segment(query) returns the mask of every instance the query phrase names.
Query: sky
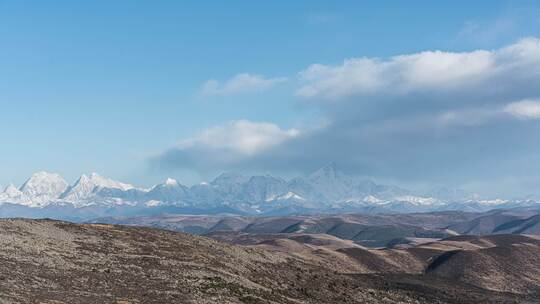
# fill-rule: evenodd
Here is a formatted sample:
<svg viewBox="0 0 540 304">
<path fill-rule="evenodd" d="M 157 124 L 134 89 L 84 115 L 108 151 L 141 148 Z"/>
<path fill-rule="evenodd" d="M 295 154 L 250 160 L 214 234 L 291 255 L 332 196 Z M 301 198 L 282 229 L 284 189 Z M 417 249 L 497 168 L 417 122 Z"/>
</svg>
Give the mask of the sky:
<svg viewBox="0 0 540 304">
<path fill-rule="evenodd" d="M 536 1 L 267 1 L 48 1 L 0 1 L 0 185 L 19 184 L 36 171 L 57 172 L 73 183 L 81 173 L 95 173 L 146 187 L 172 176 L 187 185 L 207 180 L 224 171 L 289 177 L 306 174 L 332 161 L 348 173 L 417 188 L 439 186 L 457 187 L 489 195 L 521 196 L 540 193 L 540 4 Z"/>
</svg>

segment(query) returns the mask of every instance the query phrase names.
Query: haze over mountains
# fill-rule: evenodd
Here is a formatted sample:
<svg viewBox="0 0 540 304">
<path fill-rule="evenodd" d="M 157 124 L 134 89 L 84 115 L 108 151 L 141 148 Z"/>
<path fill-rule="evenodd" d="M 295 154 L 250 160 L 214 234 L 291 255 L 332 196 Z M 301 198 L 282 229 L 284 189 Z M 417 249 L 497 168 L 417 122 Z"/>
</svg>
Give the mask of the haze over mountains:
<svg viewBox="0 0 540 304">
<path fill-rule="evenodd" d="M 456 189 L 439 188 L 425 193 L 419 193 L 391 185 L 378 184 L 372 181 L 347 175 L 337 169 L 334 164 L 329 164 L 305 177 L 299 177 L 288 180 L 267 175 L 250 177 L 229 173 L 222 174 L 209 183 L 203 183 L 188 187 L 173 179 L 169 179 L 148 189 L 139 188 L 103 177 L 95 173 L 81 176 L 74 184 L 70 185 L 58 174 L 40 172 L 33 175 L 19 188 L 10 184 L 0 194 L 0 216 L 50 217 L 62 219 L 80 220 L 103 216 L 126 215 L 147 215 L 163 213 L 201 214 L 278 215 L 316 213 L 357 212 L 371 213 L 382 212 L 415 212 L 448 210 L 481 211 L 497 208 L 509 208 L 536 205 L 538 201 L 531 199 L 512 200 L 506 199 L 487 199 L 465 191 Z"/>
</svg>

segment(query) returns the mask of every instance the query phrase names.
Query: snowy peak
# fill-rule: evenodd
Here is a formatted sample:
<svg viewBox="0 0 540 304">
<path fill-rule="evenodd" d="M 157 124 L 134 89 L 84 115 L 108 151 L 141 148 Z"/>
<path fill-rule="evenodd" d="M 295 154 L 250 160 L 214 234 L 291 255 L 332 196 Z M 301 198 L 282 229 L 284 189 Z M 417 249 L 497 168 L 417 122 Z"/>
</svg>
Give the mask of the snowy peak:
<svg viewBox="0 0 540 304">
<path fill-rule="evenodd" d="M 224 187 L 229 187 L 243 183 L 247 181 L 247 179 L 243 176 L 239 174 L 231 173 L 222 173 L 211 182 L 212 186 L 213 185 Z"/>
<path fill-rule="evenodd" d="M 171 178 L 167 178 L 165 182 L 161 184 L 155 186 L 147 193 L 146 197 L 151 200 L 155 201 L 170 202 L 176 202 L 181 200 L 186 197 L 187 189 L 186 187 L 182 185 L 176 180 Z"/>
<path fill-rule="evenodd" d="M 34 174 L 21 186 L 20 191 L 31 200 L 35 204 L 39 205 L 47 203 L 60 197 L 61 194 L 65 192 L 69 185 L 60 175 L 46 172 L 38 172 Z"/>
<path fill-rule="evenodd" d="M 321 180 L 333 180 L 341 178 L 343 175 L 337 168 L 335 163 L 333 162 L 332 162 L 317 170 L 309 175 L 308 179 L 312 181 Z"/>
<path fill-rule="evenodd" d="M 23 194 L 22 193 L 22 192 L 11 183 L 4 189 L 5 190 L 1 193 L 7 195 L 11 197 L 12 197 Z"/>
<path fill-rule="evenodd" d="M 101 176 L 96 173 L 92 173 L 89 177 L 83 174 L 77 181 L 74 185 L 70 187 L 62 194 L 61 199 L 67 201 L 72 201 L 85 200 L 93 197 L 96 192 L 101 189 L 117 189 L 122 191 L 126 191 L 134 188 L 132 185 L 126 184 L 109 179 Z"/>
<path fill-rule="evenodd" d="M 4 191 L 0 193 L 0 203 L 15 203 L 23 205 L 30 205 L 31 203 L 30 199 L 28 197 L 12 184 L 9 184 L 4 190 Z"/>
<path fill-rule="evenodd" d="M 479 200 L 475 201 L 479 204 L 484 205 L 489 205 L 493 206 L 500 205 L 510 202 L 508 200 L 502 199 L 489 199 L 487 200 Z M 471 202 L 470 200 L 469 202 Z"/>
<path fill-rule="evenodd" d="M 92 173 L 89 178 L 91 182 L 92 183 L 96 186 L 102 188 L 106 188 L 117 189 L 125 191 L 132 189 L 134 189 L 134 186 L 109 179 L 101 176 L 96 173 Z"/>
<path fill-rule="evenodd" d="M 181 184 L 175 179 L 171 178 L 167 178 L 163 183 L 159 184 L 156 185 L 151 188 L 149 192 L 155 191 L 159 189 L 167 189 L 184 188 L 186 187 Z"/>
<path fill-rule="evenodd" d="M 337 169 L 335 163 L 329 163 L 329 164 L 310 174 L 306 180 L 310 187 L 315 190 L 320 198 L 328 202 L 344 200 L 356 196 L 357 188 L 356 190 L 354 179 L 348 176 Z"/>
<path fill-rule="evenodd" d="M 415 205 L 419 206 L 422 205 L 426 206 L 433 205 L 438 203 L 440 202 L 436 199 L 432 197 L 424 197 L 409 195 L 403 195 L 405 196 L 400 196 L 395 198 L 396 201 L 409 203 Z"/>
<path fill-rule="evenodd" d="M 167 186 L 178 186 L 179 184 L 177 180 L 176 179 L 168 178 L 167 178 L 164 184 Z"/>
<path fill-rule="evenodd" d="M 462 189 L 449 188 L 445 187 L 439 187 L 430 190 L 427 194 L 427 196 L 436 197 L 443 200 L 450 201 L 462 201 L 472 199 L 477 199 L 479 195 L 471 193 Z"/>
<path fill-rule="evenodd" d="M 60 207 L 65 206 L 78 208 L 89 207 L 102 208 L 117 207 L 121 205 L 154 208 L 164 206 L 203 210 L 226 210 L 260 214 L 273 212 L 277 210 L 304 210 L 319 211 L 344 209 L 350 211 L 390 211 L 394 212 L 460 210 L 484 210 L 496 208 L 512 208 L 518 206 L 528 206 L 540 200 L 534 198 L 526 200 L 486 199 L 459 189 L 439 188 L 424 193 L 416 192 L 390 185 L 378 184 L 370 180 L 363 180 L 355 176 L 350 176 L 339 171 L 334 163 L 330 163 L 305 177 L 294 178 L 289 181 L 268 175 L 250 176 L 228 173 L 222 174 L 209 183 L 203 183 L 189 187 L 183 185 L 173 178 L 169 178 L 162 183 L 145 190 L 95 174 L 83 175 L 70 187 L 58 174 L 43 172 L 34 173 L 20 188 L 10 185 L 0 192 L 0 204 L 9 209 L 13 203 L 30 208 L 46 208 L 50 206 Z M 54 212 L 64 212 L 58 208 Z"/>
<path fill-rule="evenodd" d="M 369 195 L 363 198 L 364 203 L 365 202 L 373 204 L 379 204 L 384 202 L 384 201 L 372 195 Z"/>
<path fill-rule="evenodd" d="M 61 199 L 68 201 L 75 201 L 85 199 L 91 196 L 93 192 L 96 185 L 93 184 L 89 177 L 83 174 L 75 183 L 73 186 L 72 186 L 62 194 Z"/>
<path fill-rule="evenodd" d="M 265 200 L 268 202 L 283 200 L 288 200 L 305 201 L 305 198 L 304 198 L 293 192 L 290 191 L 282 195 L 278 196 L 271 197 Z"/>
<path fill-rule="evenodd" d="M 19 189 L 12 184 L 6 187 L 2 193 L 0 193 L 0 203 L 13 203 L 33 207 L 42 207 L 55 200 L 68 188 L 68 184 L 60 175 L 46 172 L 37 172 L 30 177 Z"/>
<path fill-rule="evenodd" d="M 164 188 L 173 189 L 185 189 L 189 188 L 187 187 L 179 182 L 179 181 L 173 178 L 167 178 L 163 183 L 155 185 L 155 186 L 150 189 L 150 192 L 156 189 L 166 189 Z"/>
<path fill-rule="evenodd" d="M 264 201 L 269 198 L 275 197 L 282 194 L 287 192 L 287 185 L 286 181 L 271 176 L 265 175 L 267 176 L 253 176 L 243 185 L 242 189 L 241 196 L 245 201 L 250 202 L 259 202 Z"/>
</svg>

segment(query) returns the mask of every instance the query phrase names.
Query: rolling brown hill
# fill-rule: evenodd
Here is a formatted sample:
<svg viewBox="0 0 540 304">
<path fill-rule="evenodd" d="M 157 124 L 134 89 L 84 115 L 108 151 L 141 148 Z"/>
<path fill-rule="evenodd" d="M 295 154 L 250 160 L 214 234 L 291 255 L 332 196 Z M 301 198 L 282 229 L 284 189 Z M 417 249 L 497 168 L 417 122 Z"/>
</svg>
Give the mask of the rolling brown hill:
<svg viewBox="0 0 540 304">
<path fill-rule="evenodd" d="M 151 217 L 119 218 L 105 218 L 92 221 L 96 223 L 104 223 L 154 227 L 197 234 L 206 235 L 224 231 L 254 234 L 297 233 L 318 234 L 328 234 L 343 239 L 351 240 L 361 245 L 371 247 L 385 247 L 392 244 L 407 243 L 407 238 L 413 237 L 428 238 L 442 238 L 453 234 L 446 230 L 446 225 L 470 218 L 470 213 L 452 213 L 417 214 L 403 215 L 367 215 L 355 214 L 333 215 L 269 217 L 206 216 L 163 215 Z"/>
<path fill-rule="evenodd" d="M 506 228 L 512 228 L 514 225 L 517 226 L 524 220 L 540 215 L 540 210 L 536 209 L 530 209 L 526 208 L 524 209 L 502 210 L 494 210 L 479 214 L 474 218 L 470 220 L 454 223 L 449 225 L 447 228 L 460 234 L 473 235 L 487 235 L 499 232 L 500 233 L 512 233 L 516 234 L 525 233 L 526 228 L 521 230 L 517 227 L 513 230 L 502 231 Z"/>
<path fill-rule="evenodd" d="M 493 233 L 517 234 L 523 234 L 540 235 L 540 213 L 531 217 L 523 219 L 519 219 L 503 223 L 494 228 Z"/>
<path fill-rule="evenodd" d="M 96 224 L 79 225 L 70 223 L 45 220 L 0 220 L 0 303 L 367 303 L 429 303 L 429 297 L 411 294 L 405 290 L 390 290 L 378 289 L 367 283 L 342 273 L 337 269 L 329 269 L 294 255 L 257 248 L 230 245 L 207 238 L 157 229 Z"/>
<path fill-rule="evenodd" d="M 55 220 L 0 220 L 0 303 L 292 303 L 510 303 L 540 300 L 533 278 L 538 274 L 537 260 L 530 255 L 538 253 L 537 240 L 529 237 L 504 239 L 446 239 L 438 249 L 435 242 L 407 248 L 377 250 L 364 248 L 350 241 L 323 234 L 290 234 L 264 235 L 244 234 L 246 245 L 234 245 L 204 237 L 157 229 L 101 224 L 74 224 Z M 468 267 L 496 266 L 497 278 L 518 271 L 527 275 L 529 279 L 513 283 L 511 292 L 500 283 L 490 285 L 487 279 L 477 284 L 469 279 L 474 272 L 467 271 Z M 425 273 L 426 269 L 447 249 L 467 248 L 464 258 L 449 257 Z M 477 256 L 483 258 L 487 256 L 498 261 L 485 264 L 476 260 Z M 461 265 L 462 272 L 448 272 L 454 263 Z M 478 247 L 491 251 L 478 253 L 472 249 Z M 531 267 L 528 271 L 523 266 L 514 266 L 515 262 Z M 511 260 L 504 259 L 506 253 Z"/>
<path fill-rule="evenodd" d="M 469 249 L 458 249 L 447 251 L 431 259 L 426 269 L 427 274 L 467 283 L 487 289 L 505 292 L 534 293 L 540 293 L 540 238 L 521 235 L 491 235 L 482 237 L 470 237 L 462 236 L 446 239 L 445 242 L 459 242 L 476 244 L 479 248 Z"/>
<path fill-rule="evenodd" d="M 265 217 L 221 216 L 205 216 L 163 215 L 142 217 L 120 218 L 104 218 L 93 220 L 92 223 L 103 223 L 153 227 L 202 235 L 211 235 L 221 232 L 233 232 L 253 234 L 329 234 L 341 239 L 351 240 L 360 245 L 371 248 L 400 246 L 404 244 L 414 245 L 426 239 L 439 239 L 459 234 L 474 235 L 505 234 L 540 234 L 540 210 L 533 208 L 519 208 L 507 210 L 495 210 L 482 213 L 476 213 L 457 211 L 399 214 L 351 214 L 288 216 Z"/>
<path fill-rule="evenodd" d="M 211 236 L 228 242 L 262 248 L 272 251 L 286 252 L 331 268 L 346 269 L 351 273 L 396 275 L 401 274 L 417 275 L 426 279 L 445 279 L 499 292 L 508 292 L 534 295 L 540 293 L 540 237 L 521 235 L 459 236 L 422 242 L 414 246 L 397 246 L 392 249 L 370 249 L 359 245 L 351 241 L 342 240 L 333 236 L 321 234 L 274 234 L 256 235 L 241 233 L 233 234 L 224 232 Z"/>
</svg>

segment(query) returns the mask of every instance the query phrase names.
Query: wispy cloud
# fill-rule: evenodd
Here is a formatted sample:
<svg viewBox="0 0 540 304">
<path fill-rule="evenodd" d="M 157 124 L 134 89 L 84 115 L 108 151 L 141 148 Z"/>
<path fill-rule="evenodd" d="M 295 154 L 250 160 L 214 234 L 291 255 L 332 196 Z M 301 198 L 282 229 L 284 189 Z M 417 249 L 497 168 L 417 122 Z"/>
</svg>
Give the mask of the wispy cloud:
<svg viewBox="0 0 540 304">
<path fill-rule="evenodd" d="M 540 10 L 536 5 L 530 6 L 523 2 L 506 9 L 499 14 L 482 18 L 471 19 L 465 22 L 459 31 L 456 38 L 456 42 L 463 44 L 463 43 L 476 46 L 488 47 L 502 43 L 516 37 L 530 36 L 539 35 L 538 28 L 540 25 Z"/>
<path fill-rule="evenodd" d="M 205 96 L 219 96 L 241 94 L 245 93 L 263 91 L 283 82 L 287 81 L 287 78 L 281 77 L 271 78 L 267 78 L 261 75 L 245 73 L 240 73 L 223 82 L 212 79 L 204 83 L 199 91 L 200 95 Z"/>
<path fill-rule="evenodd" d="M 518 26 L 515 17 L 504 16 L 506 17 L 501 17 L 486 24 L 479 21 L 470 20 L 465 23 L 457 35 L 457 39 L 461 41 L 469 41 L 484 45 L 488 45 L 494 43 L 503 36 L 505 36 L 515 31 Z"/>
</svg>

